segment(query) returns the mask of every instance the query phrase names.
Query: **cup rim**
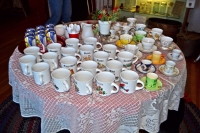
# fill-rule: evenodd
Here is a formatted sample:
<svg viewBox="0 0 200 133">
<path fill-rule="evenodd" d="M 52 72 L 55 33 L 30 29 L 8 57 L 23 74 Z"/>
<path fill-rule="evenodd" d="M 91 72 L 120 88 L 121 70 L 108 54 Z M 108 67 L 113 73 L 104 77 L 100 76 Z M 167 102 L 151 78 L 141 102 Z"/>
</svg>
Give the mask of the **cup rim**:
<svg viewBox="0 0 200 133">
<path fill-rule="evenodd" d="M 79 71 L 77 72 L 73 75 L 74 79 L 75 80 L 79 82 L 84 83 L 88 82 L 93 81 L 94 76 L 93 75 L 91 72 L 87 71 Z M 84 73 L 81 75 L 85 75 L 87 74 L 83 74 L 86 73 L 91 75 L 91 79 L 90 79 L 86 81 L 81 81 L 77 79 L 77 75 L 80 74 L 82 73 Z"/>
<path fill-rule="evenodd" d="M 135 71 L 129 70 L 124 70 L 126 71 L 122 71 L 120 74 L 120 77 L 124 79 L 124 80 L 131 81 L 137 81 L 139 78 L 138 72 L 137 74 Z M 135 74 L 133 75 L 137 76 L 137 78 L 133 80 L 134 79 L 127 79 L 123 77 L 125 76 L 121 75 L 124 73 L 129 73 L 127 74 L 133 73 L 131 75 Z"/>
<path fill-rule="evenodd" d="M 54 70 L 53 70 L 51 74 L 51 76 L 52 78 L 60 80 L 63 79 L 70 77 L 71 74 L 69 70 L 64 68 L 59 68 Z M 64 71 L 68 73 L 68 76 L 64 78 L 57 78 L 54 76 L 53 76 L 55 72 L 57 72 L 58 71 Z"/>
<path fill-rule="evenodd" d="M 104 72 L 97 73 L 95 77 L 95 78 L 98 82 L 105 83 L 113 83 L 115 81 L 115 77 L 113 73 L 112 75 L 112 73 L 107 71 L 102 71 Z M 103 74 L 106 73 L 112 76 L 112 81 L 109 81 L 103 82 L 98 79 L 98 76 Z"/>
</svg>

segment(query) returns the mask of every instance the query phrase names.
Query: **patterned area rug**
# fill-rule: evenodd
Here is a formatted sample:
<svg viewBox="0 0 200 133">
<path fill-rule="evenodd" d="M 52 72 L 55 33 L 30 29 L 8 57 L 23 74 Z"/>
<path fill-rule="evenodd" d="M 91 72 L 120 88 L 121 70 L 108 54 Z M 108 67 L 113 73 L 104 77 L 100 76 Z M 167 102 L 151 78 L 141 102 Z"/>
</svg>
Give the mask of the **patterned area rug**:
<svg viewBox="0 0 200 133">
<path fill-rule="evenodd" d="M 41 120 L 41 119 L 37 117 L 25 118 L 21 116 L 19 104 L 13 102 L 12 97 L 11 95 L 10 97 L 5 100 L 1 105 L 0 103 L 0 133 L 40 133 L 41 131 L 41 126 L 40 128 Z M 179 133 L 200 133 L 200 110 L 191 102 L 185 104 L 184 117 L 182 122 L 180 126 Z M 61 131 L 58 133 L 69 133 L 69 131 L 65 130 Z M 140 131 L 142 133 L 146 131 Z"/>
</svg>

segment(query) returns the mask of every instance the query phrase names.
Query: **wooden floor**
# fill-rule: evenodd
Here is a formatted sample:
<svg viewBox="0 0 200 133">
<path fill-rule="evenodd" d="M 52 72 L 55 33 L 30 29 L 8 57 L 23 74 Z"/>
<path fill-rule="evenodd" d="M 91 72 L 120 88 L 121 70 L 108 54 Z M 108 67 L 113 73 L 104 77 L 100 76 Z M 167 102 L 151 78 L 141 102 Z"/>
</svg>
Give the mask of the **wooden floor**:
<svg viewBox="0 0 200 133">
<path fill-rule="evenodd" d="M 8 83 L 8 64 L 9 58 L 14 50 L 23 40 L 25 30 L 30 27 L 34 27 L 38 25 L 43 25 L 45 20 L 44 17 L 42 21 L 41 12 L 39 11 L 32 10 L 30 15 L 27 17 L 24 16 L 23 12 L 15 14 L 14 12 L 13 14 L 6 16 L 0 16 L 0 51 L 1 61 L 0 59 L 1 64 L 0 69 L 0 103 L 10 95 L 12 94 L 12 90 L 10 85 Z M 200 61 L 195 63 L 194 64 L 194 60 L 197 56 L 196 54 L 194 57 L 186 58 L 187 64 L 187 74 L 188 72 L 187 78 L 187 82 L 185 91 L 192 100 L 197 106 L 200 110 L 200 99 L 199 101 L 200 88 L 198 88 L 200 85 Z"/>
</svg>

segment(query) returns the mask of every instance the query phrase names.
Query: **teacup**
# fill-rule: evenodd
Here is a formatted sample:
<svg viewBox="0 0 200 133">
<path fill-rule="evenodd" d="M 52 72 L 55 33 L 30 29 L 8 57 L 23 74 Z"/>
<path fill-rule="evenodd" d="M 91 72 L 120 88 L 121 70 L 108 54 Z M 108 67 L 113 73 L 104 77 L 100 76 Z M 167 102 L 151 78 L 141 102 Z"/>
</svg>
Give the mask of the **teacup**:
<svg viewBox="0 0 200 133">
<path fill-rule="evenodd" d="M 135 31 L 135 35 L 138 42 L 141 42 L 142 38 L 146 36 L 147 33 L 144 31 Z"/>
<path fill-rule="evenodd" d="M 161 38 L 160 36 L 160 40 L 161 42 L 162 48 L 167 49 L 168 49 L 168 47 L 172 44 L 173 40 L 173 38 L 166 36 L 162 36 Z"/>
<path fill-rule="evenodd" d="M 146 78 L 145 86 L 149 88 L 155 88 L 157 83 L 158 77 L 159 76 L 155 73 L 147 73 Z"/>
<path fill-rule="evenodd" d="M 172 61 L 166 61 L 164 68 L 164 72 L 169 74 L 173 74 L 174 72 L 175 67 L 176 63 Z"/>
<path fill-rule="evenodd" d="M 66 69 L 62 68 L 57 68 L 59 69 L 54 70 L 51 74 L 52 79 L 54 88 L 57 92 L 65 92 L 69 90 L 71 86 L 70 75 L 70 71 Z"/>
<path fill-rule="evenodd" d="M 94 37 L 88 37 L 84 39 L 84 45 L 91 45 L 95 48 L 93 49 L 98 49 L 98 50 L 102 48 L 102 44 L 99 42 L 96 41 L 98 40 Z"/>
<path fill-rule="evenodd" d="M 145 24 L 136 24 L 136 29 L 134 30 L 139 31 L 139 30 L 144 31 L 146 27 L 146 25 Z"/>
<path fill-rule="evenodd" d="M 121 35 L 120 36 L 120 40 L 122 44 L 129 44 L 130 43 L 132 39 L 132 35 L 127 34 L 123 34 Z"/>
<path fill-rule="evenodd" d="M 181 50 L 177 49 L 173 49 L 172 52 L 172 58 L 175 59 L 179 59 L 181 52 Z"/>
<path fill-rule="evenodd" d="M 106 63 L 108 60 L 112 60 L 112 58 L 109 58 L 109 54 L 107 52 L 101 51 L 96 51 L 98 52 L 94 53 L 94 61 L 97 62 L 98 66 L 99 69 L 104 70 L 105 70 L 106 67 Z"/>
<path fill-rule="evenodd" d="M 111 29 L 110 32 L 110 36 L 113 40 L 115 38 L 116 30 Z"/>
<path fill-rule="evenodd" d="M 93 90 L 92 91 L 93 79 L 93 74 L 91 72 L 87 71 L 78 71 L 78 72 L 73 75 L 72 75 L 74 79 L 75 89 L 76 92 L 80 95 L 85 95 L 92 94 Z"/>
<path fill-rule="evenodd" d="M 127 69 L 131 69 L 133 63 L 135 63 L 138 59 L 138 57 L 134 55 L 130 52 L 126 51 L 123 51 L 121 52 L 117 55 L 118 59 L 123 65 L 123 67 Z"/>
<path fill-rule="evenodd" d="M 128 26 L 129 26 L 133 27 L 137 20 L 136 18 L 129 18 L 131 17 L 127 18 Z"/>
<path fill-rule="evenodd" d="M 120 89 L 122 92 L 130 94 L 133 93 L 137 90 L 139 90 L 143 88 L 144 87 L 144 83 L 140 80 L 139 79 L 139 75 L 135 72 L 131 70 L 127 70 L 120 73 Z M 141 86 L 137 86 L 138 83 L 142 85 Z"/>
<path fill-rule="evenodd" d="M 115 45 L 111 44 L 107 44 L 103 45 L 103 51 L 107 52 L 108 53 L 110 58 L 116 59 L 116 57 L 117 59 L 116 54 L 120 52 L 121 51 L 117 50 L 117 47 Z"/>
<path fill-rule="evenodd" d="M 128 34 L 130 30 L 132 27 L 130 26 L 124 25 L 126 26 L 122 26 L 123 33 L 127 35 L 130 35 Z"/>
<path fill-rule="evenodd" d="M 152 62 L 157 63 L 161 62 L 160 61 L 163 57 L 162 58 L 162 53 L 159 51 L 153 51 L 152 57 L 151 61 L 152 59 Z"/>
<path fill-rule="evenodd" d="M 72 74 L 76 73 L 77 71 L 77 64 L 82 63 L 79 61 L 77 61 L 77 58 L 73 56 L 69 56 L 61 58 L 60 63 L 61 63 L 61 67 L 64 68 L 68 69 L 71 73 Z"/>
<path fill-rule="evenodd" d="M 124 47 L 125 51 L 129 51 L 130 52 L 134 55 L 136 55 L 139 50 L 139 49 L 136 45 L 128 44 Z"/>
<path fill-rule="evenodd" d="M 58 67 L 58 57 L 57 53 L 53 52 L 46 52 L 48 53 L 44 53 L 42 56 L 42 60 L 47 63 L 48 63 L 50 67 L 50 71 L 52 71 Z"/>
<path fill-rule="evenodd" d="M 95 48 L 91 45 L 82 45 L 80 48 L 80 54 L 82 58 L 82 61 L 93 60 L 93 58 L 94 52 L 98 51 L 93 49 Z"/>
<path fill-rule="evenodd" d="M 98 93 L 102 96 L 108 96 L 114 93 L 117 93 L 119 90 L 119 86 L 115 83 L 114 82 L 115 78 L 114 74 L 113 74 L 109 72 L 103 72 L 96 74 L 96 78 L 95 76 L 96 82 L 96 89 Z M 114 91 L 114 86 L 117 89 L 115 90 Z"/>
<path fill-rule="evenodd" d="M 147 71 L 151 69 L 150 68 L 152 67 L 152 61 L 145 59 L 144 58 L 141 62 L 141 65 L 140 66 L 143 71 Z"/>
<path fill-rule="evenodd" d="M 151 50 L 154 45 L 155 41 L 154 39 L 146 37 L 145 36 L 142 40 L 142 46 L 144 50 Z"/>
<path fill-rule="evenodd" d="M 163 32 L 163 30 L 159 28 L 152 28 L 151 32 L 153 37 L 155 40 L 159 39 Z"/>
<path fill-rule="evenodd" d="M 33 55 L 25 55 L 19 58 L 19 60 L 21 69 L 23 74 L 27 76 L 32 76 L 33 75 L 32 72 L 31 68 L 36 62 L 36 57 Z"/>
<path fill-rule="evenodd" d="M 57 53 L 58 57 L 58 59 L 61 59 L 61 44 L 59 43 L 52 43 L 48 45 L 47 44 L 47 48 L 48 52 L 53 52 Z"/>
<path fill-rule="evenodd" d="M 79 60 L 80 62 L 81 58 L 81 55 L 76 53 L 76 49 L 72 47 L 61 47 L 61 53 L 62 57 L 71 56 L 73 56 L 77 58 L 77 60 Z"/>
<path fill-rule="evenodd" d="M 68 47 L 72 47 L 77 50 L 75 51 L 78 52 L 80 46 L 81 46 L 83 45 L 79 43 L 79 39 L 75 38 L 69 38 L 65 40 L 66 46 Z"/>
<path fill-rule="evenodd" d="M 113 73 L 115 76 L 115 82 L 119 81 L 119 79 L 121 71 L 128 70 L 125 68 L 123 68 L 123 64 L 119 61 L 115 60 L 111 60 L 107 62 L 106 65 L 106 71 Z"/>
<path fill-rule="evenodd" d="M 81 63 L 80 67 L 77 68 L 79 72 L 79 70 L 86 71 L 88 71 L 92 73 L 93 75 L 93 77 L 95 77 L 97 73 L 101 72 L 101 70 L 97 68 L 98 64 L 94 61 L 88 60 L 90 61 L 85 61 Z"/>
<path fill-rule="evenodd" d="M 42 55 L 42 53 L 40 53 L 40 48 L 36 46 L 31 46 L 33 47 L 28 47 L 24 49 L 24 53 L 27 55 L 34 55 L 36 57 L 36 61 L 39 62 L 41 61 L 40 55 Z"/>
<path fill-rule="evenodd" d="M 66 35 L 65 34 L 65 30 L 66 28 L 63 24 L 59 24 L 55 26 L 54 25 L 54 30 L 55 30 L 57 35 L 62 36 Z"/>
<path fill-rule="evenodd" d="M 51 79 L 50 75 L 50 71 L 49 64 L 45 62 L 40 62 L 38 63 L 37 63 L 32 66 L 32 70 L 35 83 L 39 85 L 43 85 L 49 83 Z"/>
</svg>

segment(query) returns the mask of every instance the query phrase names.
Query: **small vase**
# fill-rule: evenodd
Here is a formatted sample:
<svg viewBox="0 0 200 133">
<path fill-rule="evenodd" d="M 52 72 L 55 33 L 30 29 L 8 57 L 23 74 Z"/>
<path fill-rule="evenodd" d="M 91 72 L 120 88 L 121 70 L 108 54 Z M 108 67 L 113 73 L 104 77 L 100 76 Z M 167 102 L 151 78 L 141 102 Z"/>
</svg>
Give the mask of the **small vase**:
<svg viewBox="0 0 200 133">
<path fill-rule="evenodd" d="M 105 35 L 109 35 L 111 25 L 111 21 L 100 21 L 99 19 L 98 23 L 99 23 L 100 34 Z"/>
</svg>

